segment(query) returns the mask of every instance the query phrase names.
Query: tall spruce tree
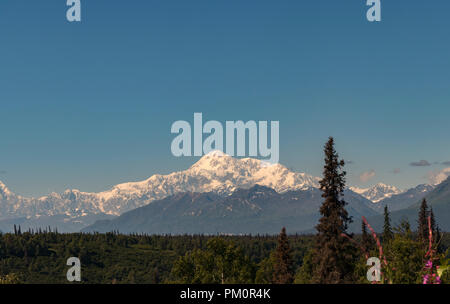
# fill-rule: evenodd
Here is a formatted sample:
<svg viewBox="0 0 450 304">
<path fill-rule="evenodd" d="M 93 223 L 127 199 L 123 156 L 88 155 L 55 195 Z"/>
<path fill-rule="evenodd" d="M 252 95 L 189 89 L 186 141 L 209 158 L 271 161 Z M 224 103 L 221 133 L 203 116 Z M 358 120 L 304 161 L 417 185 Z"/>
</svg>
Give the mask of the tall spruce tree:
<svg viewBox="0 0 450 304">
<path fill-rule="evenodd" d="M 384 208 L 384 216 L 383 235 L 383 242 L 387 243 L 391 241 L 393 238 L 393 232 L 390 221 L 390 214 L 388 210 L 388 206 L 386 205 Z"/>
<path fill-rule="evenodd" d="M 278 238 L 278 243 L 277 248 L 275 254 L 275 260 L 273 278 L 273 284 L 289 284 L 293 283 L 295 275 L 294 266 L 293 260 L 291 254 L 291 250 L 287 236 L 285 227 L 283 227 L 281 232 Z"/>
<path fill-rule="evenodd" d="M 364 248 L 365 252 L 370 253 L 375 247 L 375 243 L 372 237 L 367 231 L 366 225 L 365 224 L 363 220 L 362 222 L 362 247 Z"/>
<path fill-rule="evenodd" d="M 325 162 L 323 174 L 323 178 L 320 182 L 320 187 L 322 192 L 322 197 L 325 199 L 320 209 L 320 214 L 322 215 L 316 228 L 318 232 L 316 240 L 316 254 L 314 258 L 315 268 L 313 278 L 314 283 L 330 284 L 347 283 L 354 281 L 355 250 L 354 246 L 348 238 L 342 236 L 346 231 L 351 220 L 345 208 L 346 203 L 342 198 L 345 187 L 345 178 L 346 172 L 341 169 L 345 164 L 343 160 L 340 160 L 334 146 L 334 139 L 330 137 L 324 148 L 325 158 Z"/>
<path fill-rule="evenodd" d="M 423 199 L 419 210 L 418 219 L 418 236 L 419 240 L 424 247 L 428 246 L 429 231 L 428 226 L 428 217 L 430 213 L 429 212 L 427 203 L 426 199 Z"/>
</svg>

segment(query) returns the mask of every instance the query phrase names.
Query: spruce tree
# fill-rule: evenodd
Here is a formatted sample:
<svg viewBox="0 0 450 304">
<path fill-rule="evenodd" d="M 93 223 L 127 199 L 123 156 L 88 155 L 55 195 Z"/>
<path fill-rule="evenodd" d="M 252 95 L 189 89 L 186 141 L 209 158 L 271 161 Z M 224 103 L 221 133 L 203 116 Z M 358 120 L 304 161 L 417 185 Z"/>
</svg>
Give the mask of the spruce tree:
<svg viewBox="0 0 450 304">
<path fill-rule="evenodd" d="M 390 215 L 388 210 L 388 206 L 386 205 L 384 208 L 384 216 L 383 235 L 383 241 L 386 243 L 390 242 L 393 238 L 393 233 L 390 221 Z"/>
<path fill-rule="evenodd" d="M 273 284 L 289 284 L 293 283 L 295 274 L 294 271 L 294 266 L 288 239 L 287 236 L 285 227 L 283 227 L 280 234 L 278 238 L 278 243 L 277 248 L 275 254 L 275 258 L 273 278 Z"/>
<path fill-rule="evenodd" d="M 365 224 L 363 220 L 362 223 L 362 246 L 366 253 L 370 253 L 375 247 L 375 245 L 374 240 L 373 240 L 371 235 L 367 232 L 367 229 Z"/>
<path fill-rule="evenodd" d="M 343 160 L 339 160 L 339 157 L 334 147 L 334 139 L 330 137 L 324 148 L 325 156 L 325 162 L 323 174 L 323 178 L 320 182 L 320 187 L 322 192 L 322 196 L 325 200 L 320 208 L 321 217 L 316 228 L 318 232 L 316 239 L 316 254 L 314 258 L 314 262 L 315 268 L 313 278 L 314 283 L 330 284 L 347 283 L 354 281 L 355 249 L 348 237 L 343 237 L 351 220 L 345 208 L 346 203 L 342 198 L 345 187 L 345 178 L 346 172 L 341 169 L 345 164 Z"/>
<path fill-rule="evenodd" d="M 428 207 L 426 199 L 423 199 L 419 210 L 418 221 L 418 236 L 419 240 L 424 246 L 428 246 L 429 231 L 428 226 L 428 216 L 429 214 Z"/>
</svg>

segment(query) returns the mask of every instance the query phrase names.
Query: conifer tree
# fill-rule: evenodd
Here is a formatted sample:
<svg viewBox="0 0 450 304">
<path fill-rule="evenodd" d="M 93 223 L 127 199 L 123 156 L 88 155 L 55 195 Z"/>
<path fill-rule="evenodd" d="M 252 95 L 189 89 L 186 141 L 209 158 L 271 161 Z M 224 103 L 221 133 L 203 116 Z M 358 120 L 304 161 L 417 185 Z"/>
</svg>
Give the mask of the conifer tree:
<svg viewBox="0 0 450 304">
<path fill-rule="evenodd" d="M 375 243 L 372 237 L 367 231 L 366 225 L 365 224 L 363 220 L 362 223 L 362 246 L 367 253 L 368 253 L 375 248 Z"/>
<path fill-rule="evenodd" d="M 345 164 L 343 160 L 339 160 L 339 157 L 334 147 L 334 139 L 330 137 L 324 148 L 325 156 L 325 162 L 323 174 L 323 178 L 320 182 L 320 187 L 322 192 L 322 197 L 325 199 L 320 209 L 320 214 L 322 215 L 316 228 L 318 232 L 316 240 L 316 254 L 314 258 L 315 268 L 313 278 L 314 283 L 336 284 L 352 282 L 354 278 L 355 253 L 355 249 L 351 242 L 348 238 L 343 237 L 351 220 L 345 208 L 346 203 L 342 198 L 345 187 L 345 178 L 346 172 L 341 169 Z"/>
<path fill-rule="evenodd" d="M 291 254 L 291 250 L 287 236 L 285 227 L 283 227 L 281 232 L 278 238 L 278 243 L 277 248 L 275 254 L 275 260 L 273 278 L 273 283 L 278 284 L 292 284 L 295 277 L 293 260 Z"/>
<path fill-rule="evenodd" d="M 418 221 L 418 236 L 419 240 L 424 246 L 428 246 L 429 231 L 428 226 L 428 217 L 429 213 L 426 199 L 423 199 L 419 210 Z"/>
<path fill-rule="evenodd" d="M 388 210 L 388 206 L 386 205 L 384 208 L 384 216 L 383 235 L 383 240 L 386 244 L 387 243 L 393 239 L 393 233 L 390 221 L 390 215 Z"/>
</svg>

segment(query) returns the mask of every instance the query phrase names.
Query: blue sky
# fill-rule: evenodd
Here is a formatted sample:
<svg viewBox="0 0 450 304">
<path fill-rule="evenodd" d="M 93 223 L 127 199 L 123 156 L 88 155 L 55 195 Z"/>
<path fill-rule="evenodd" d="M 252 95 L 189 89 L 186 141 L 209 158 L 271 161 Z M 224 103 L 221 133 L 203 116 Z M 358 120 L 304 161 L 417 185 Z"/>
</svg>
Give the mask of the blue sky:
<svg viewBox="0 0 450 304">
<path fill-rule="evenodd" d="M 449 1 L 382 1 L 382 23 L 369 23 L 365 18 L 365 1 L 299 0 L 212 0 L 132 1 L 82 0 L 82 23 L 68 23 L 65 18 L 66 5 L 64 0 L 33 1 L 3 0 L 0 4 L 0 180 L 17 193 L 36 196 L 69 188 L 77 188 L 84 191 L 102 191 L 117 183 L 144 179 L 156 173 L 165 173 L 187 168 L 196 158 L 174 158 L 170 152 L 170 125 L 177 120 L 193 121 L 193 112 L 202 112 L 205 120 L 280 120 L 280 163 L 300 171 L 320 176 L 322 164 L 322 147 L 328 136 L 335 136 L 340 156 L 353 162 L 347 166 L 349 184 L 360 186 L 383 182 L 404 188 L 425 182 L 427 173 L 445 168 L 441 163 L 450 160 L 449 120 L 450 104 L 450 5 Z M 358 177 L 372 169 L 376 176 L 364 183 Z M 415 167 L 409 163 L 427 159 L 431 166 Z"/>
</svg>

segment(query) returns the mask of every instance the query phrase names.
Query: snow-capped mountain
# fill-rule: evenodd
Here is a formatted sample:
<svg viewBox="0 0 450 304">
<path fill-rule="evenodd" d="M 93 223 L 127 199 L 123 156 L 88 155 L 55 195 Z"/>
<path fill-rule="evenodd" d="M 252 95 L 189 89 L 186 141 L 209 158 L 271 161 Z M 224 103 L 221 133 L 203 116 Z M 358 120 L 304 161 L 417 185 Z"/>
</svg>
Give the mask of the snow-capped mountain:
<svg viewBox="0 0 450 304">
<path fill-rule="evenodd" d="M 159 200 L 174 194 L 184 192 L 212 192 L 222 195 L 229 195 L 239 188 L 249 188 L 257 184 L 269 187 L 281 193 L 290 190 L 303 190 L 313 187 L 318 187 L 318 178 L 303 173 L 293 172 L 279 164 L 270 164 L 260 160 L 248 158 L 237 159 L 218 151 L 214 151 L 204 156 L 187 170 L 164 175 L 156 174 L 144 181 L 119 184 L 106 191 L 98 193 L 89 193 L 76 190 L 67 190 L 61 194 L 55 193 L 36 199 L 17 196 L 7 189 L 4 184 L 0 183 L 0 219 L 15 217 L 30 217 L 51 216 L 63 214 L 69 217 L 78 217 L 93 214 L 119 215 L 125 212 L 148 204 L 155 200 Z"/>
<path fill-rule="evenodd" d="M 394 211 L 409 207 L 414 203 L 416 203 L 420 201 L 424 198 L 431 192 L 435 189 L 435 186 L 427 184 L 422 184 L 407 190 L 399 194 L 393 195 L 392 196 L 382 200 L 377 203 L 376 206 L 380 212 L 387 205 L 390 211 Z"/>
<path fill-rule="evenodd" d="M 12 215 L 17 213 L 22 214 L 22 209 L 29 209 L 27 208 L 33 205 L 31 203 L 32 199 L 26 198 L 20 196 L 15 194 L 8 189 L 5 184 L 0 181 L 0 219 L 6 218 Z"/>
<path fill-rule="evenodd" d="M 304 173 L 294 172 L 279 164 L 273 164 L 250 158 L 237 159 L 218 151 L 205 155 L 189 168 L 185 170 L 165 175 L 157 174 L 143 181 L 119 184 L 106 191 L 98 193 L 83 192 L 75 189 L 67 190 L 62 193 L 54 193 L 38 198 L 28 198 L 15 194 L 0 182 L 0 230 L 7 231 L 15 224 L 30 228 L 43 227 L 57 227 L 59 231 L 70 232 L 77 231 L 99 220 L 106 220 L 144 206 L 156 201 L 160 202 L 164 199 L 174 195 L 185 193 L 209 193 L 225 199 L 239 189 L 250 189 L 256 185 L 268 187 L 281 194 L 297 191 L 301 198 L 305 200 L 300 206 L 311 208 L 311 198 L 307 195 L 312 195 L 320 201 L 319 178 Z M 350 188 L 351 191 L 346 191 L 345 197 L 350 203 L 349 207 L 353 213 L 358 214 L 358 208 L 367 208 L 379 213 L 383 204 L 389 200 L 401 201 L 394 206 L 410 206 L 419 196 L 427 194 L 418 188 L 403 192 L 395 187 L 379 184 L 369 189 Z M 428 191 L 428 187 L 424 187 L 424 191 Z"/>
<path fill-rule="evenodd" d="M 388 185 L 381 183 L 379 183 L 374 186 L 370 188 L 366 188 L 366 189 L 354 187 L 350 187 L 350 190 L 359 194 L 371 201 L 375 203 L 377 203 L 384 199 L 392 197 L 393 195 L 397 195 L 402 193 L 405 192 L 393 186 Z"/>
</svg>

